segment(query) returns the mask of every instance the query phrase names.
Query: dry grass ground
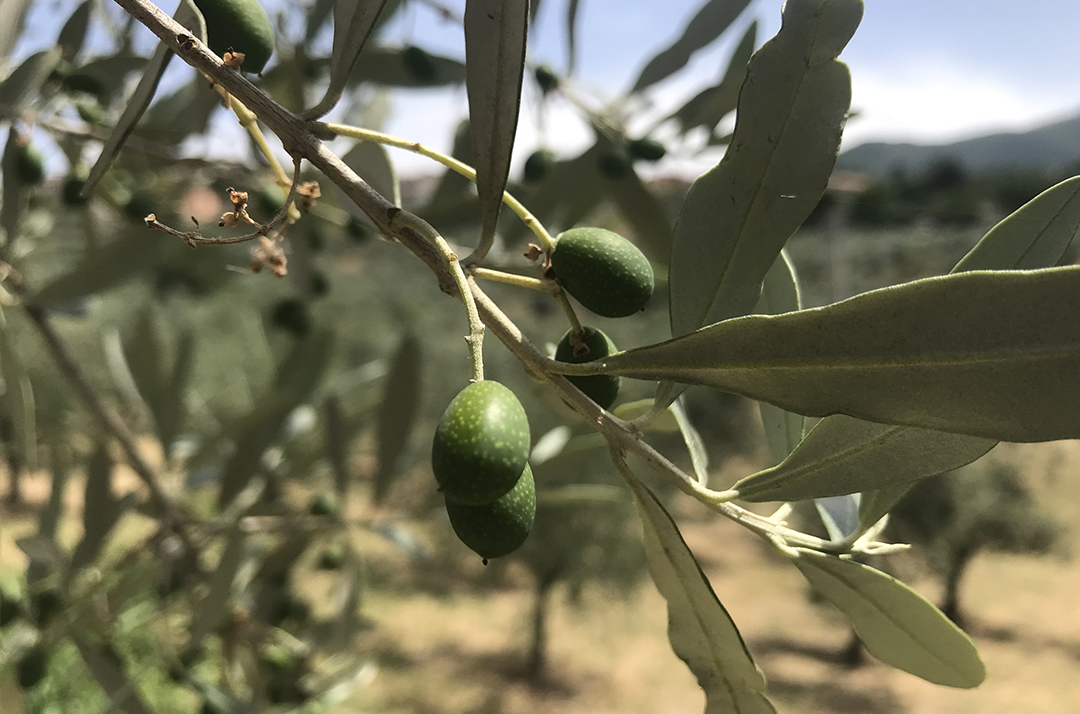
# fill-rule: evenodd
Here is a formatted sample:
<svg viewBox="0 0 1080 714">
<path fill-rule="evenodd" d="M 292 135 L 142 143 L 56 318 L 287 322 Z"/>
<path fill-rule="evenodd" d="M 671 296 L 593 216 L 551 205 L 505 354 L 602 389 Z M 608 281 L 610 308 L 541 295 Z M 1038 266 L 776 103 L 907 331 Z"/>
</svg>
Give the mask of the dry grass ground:
<svg viewBox="0 0 1080 714">
<path fill-rule="evenodd" d="M 851 671 L 835 661 L 850 635 L 838 615 L 808 601 L 805 583 L 797 571 L 743 530 L 688 502 L 680 514 L 688 541 L 769 680 L 772 696 L 780 711 L 795 714 L 876 713 L 1073 714 L 1080 709 L 1080 565 L 1062 555 L 1036 559 L 993 554 L 980 555 L 964 583 L 964 599 L 973 621 L 972 633 L 989 671 L 986 683 L 972 691 L 940 688 L 873 662 Z M 455 587 L 438 594 L 408 586 L 418 581 L 414 568 L 388 547 L 368 547 L 374 571 L 392 574 L 385 588 L 374 587 L 364 602 L 365 613 L 376 624 L 358 644 L 375 658 L 380 670 L 370 685 L 357 691 L 343 711 L 412 714 L 504 713 L 588 714 L 702 711 L 703 698 L 691 675 L 670 651 L 666 638 L 666 609 L 648 582 L 627 599 L 588 589 L 579 605 L 571 606 L 562 590 L 557 590 L 550 625 L 550 676 L 542 686 L 531 685 L 522 677 L 531 595 L 524 574 L 510 571 L 508 581 L 520 585 L 487 592 Z M 1076 552 L 1080 538 L 1080 441 L 1060 444 L 1004 447 L 1007 456 L 1020 462 L 1057 518 L 1068 528 L 1065 546 Z M 13 540 L 32 529 L 32 513 L 4 512 L 0 528 L 0 566 L 11 567 L 21 559 Z M 917 580 L 911 584 L 933 600 L 939 594 L 933 581 Z M 46 490 L 41 478 L 29 491 L 38 503 Z M 70 505 L 77 507 L 80 488 L 73 484 Z M 70 523 L 64 531 L 75 539 L 79 527 Z"/>
</svg>

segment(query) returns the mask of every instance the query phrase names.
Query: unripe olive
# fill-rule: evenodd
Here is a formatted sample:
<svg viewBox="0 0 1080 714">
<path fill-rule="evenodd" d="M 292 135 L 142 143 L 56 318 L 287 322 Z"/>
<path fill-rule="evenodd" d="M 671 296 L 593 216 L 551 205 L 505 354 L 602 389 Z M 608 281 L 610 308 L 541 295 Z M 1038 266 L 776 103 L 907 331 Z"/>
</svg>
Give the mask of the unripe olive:
<svg viewBox="0 0 1080 714">
<path fill-rule="evenodd" d="M 105 86 L 100 79 L 93 75 L 82 71 L 73 71 L 63 79 L 64 88 L 70 92 L 80 92 L 98 97 L 102 96 L 106 90 Z"/>
<path fill-rule="evenodd" d="M 608 179 L 618 180 L 629 176 L 632 171 L 632 158 L 626 147 L 621 146 L 608 146 L 601 150 L 598 157 L 598 166 L 601 174 Z"/>
<path fill-rule="evenodd" d="M 426 83 L 434 80 L 437 73 L 436 65 L 431 55 L 419 47 L 409 46 L 402 51 L 402 60 L 407 70 L 414 80 Z"/>
<path fill-rule="evenodd" d="M 322 550 L 316 562 L 316 568 L 319 570 L 337 570 L 341 568 L 344 562 L 345 556 L 344 550 L 339 546 L 331 546 Z"/>
<path fill-rule="evenodd" d="M 51 623 L 53 619 L 63 608 L 63 601 L 59 591 L 52 589 L 46 589 L 35 594 L 31 597 L 31 601 L 35 615 L 34 621 L 38 628 L 44 629 Z"/>
<path fill-rule="evenodd" d="M 446 507 L 454 531 L 463 543 L 486 560 L 507 555 L 521 546 L 529 535 L 535 519 L 536 504 L 534 479 L 530 466 L 526 464 L 514 488 L 492 503 L 481 505 L 466 505 L 447 500 Z"/>
<path fill-rule="evenodd" d="M 0 628 L 5 627 L 23 614 L 23 606 L 21 601 L 17 598 L 8 593 L 2 588 L 0 588 Z"/>
<path fill-rule="evenodd" d="M 124 206 L 124 211 L 125 215 L 134 221 L 140 222 L 144 221 L 145 217 L 150 214 L 155 212 L 156 200 L 149 194 L 142 192 L 135 192 Z"/>
<path fill-rule="evenodd" d="M 317 516 L 338 516 L 340 512 L 340 505 L 336 496 L 332 493 L 324 492 L 314 496 L 309 503 L 308 511 L 310 515 Z"/>
<path fill-rule="evenodd" d="M 531 154 L 527 159 L 524 165 L 523 175 L 525 183 L 534 183 L 543 180 L 550 172 L 554 168 L 556 161 L 555 155 L 549 149 L 541 148 Z"/>
<path fill-rule="evenodd" d="M 433 473 L 447 499 L 470 505 L 489 504 L 513 489 L 527 463 L 530 447 L 530 433 L 526 413 L 518 400 L 508 388 L 496 381 L 484 380 L 469 385 L 451 401 L 439 422 L 434 435 L 432 454 Z"/>
<path fill-rule="evenodd" d="M 539 65 L 534 71 L 534 76 L 537 83 L 543 93 L 547 94 L 558 88 L 560 81 L 558 76 L 550 66 L 546 65 Z"/>
<path fill-rule="evenodd" d="M 330 280 L 324 272 L 317 270 L 313 270 L 310 279 L 310 290 L 312 295 L 316 297 L 324 297 L 330 290 Z"/>
<path fill-rule="evenodd" d="M 85 204 L 89 201 L 89 196 L 82 196 L 81 193 L 85 182 L 85 178 L 76 174 L 70 174 L 64 181 L 62 188 L 62 197 L 65 204 L 71 206 L 80 206 Z"/>
<path fill-rule="evenodd" d="M 35 687 L 46 675 L 49 657 L 48 653 L 41 645 L 31 648 L 16 664 L 16 676 L 19 686 L 24 690 L 29 690 Z"/>
<path fill-rule="evenodd" d="M 632 158 L 650 162 L 660 161 L 666 154 L 666 147 L 658 141 L 648 138 L 640 138 L 630 142 L 628 146 L 628 151 Z"/>
<path fill-rule="evenodd" d="M 582 227 L 569 230 L 559 236 L 551 256 L 551 270 L 564 289 L 587 309 L 606 317 L 621 317 L 630 315 L 644 308 L 654 290 L 654 275 L 649 261 L 634 245 L 614 232 L 594 227 Z"/>
<path fill-rule="evenodd" d="M 288 298 L 278 303 L 272 311 L 271 320 L 274 325 L 290 333 L 296 337 L 302 337 L 308 334 L 312 328 L 313 320 L 307 307 L 303 301 L 295 298 Z"/>
<path fill-rule="evenodd" d="M 568 331 L 557 345 L 555 357 L 557 361 L 575 364 L 591 361 L 609 356 L 618 350 L 607 335 L 600 330 L 590 327 L 584 327 L 577 354 L 572 340 L 573 330 Z M 615 375 L 591 375 L 587 376 L 566 376 L 567 379 L 602 408 L 607 409 L 613 404 L 618 395 L 621 382 L 621 378 Z"/>
<path fill-rule="evenodd" d="M 266 13 L 257 0 L 194 0 L 204 17 L 207 26 L 208 46 L 220 57 L 227 51 L 244 53 L 245 57 L 241 68 L 246 72 L 260 73 L 273 53 L 275 40 L 273 27 Z"/>
<path fill-rule="evenodd" d="M 279 645 L 275 644 L 271 644 L 264 647 L 260 654 L 260 660 L 262 664 L 267 670 L 278 673 L 287 672 L 296 668 L 297 663 L 296 659 L 290 651 Z"/>
<path fill-rule="evenodd" d="M 16 157 L 15 168 L 20 181 L 30 185 L 40 185 L 44 179 L 44 162 L 41 152 L 32 144 L 28 143 L 18 146 Z"/>
<path fill-rule="evenodd" d="M 375 232 L 373 228 L 361 220 L 355 217 L 349 219 L 345 226 L 346 233 L 357 243 L 366 243 L 371 239 Z"/>
</svg>

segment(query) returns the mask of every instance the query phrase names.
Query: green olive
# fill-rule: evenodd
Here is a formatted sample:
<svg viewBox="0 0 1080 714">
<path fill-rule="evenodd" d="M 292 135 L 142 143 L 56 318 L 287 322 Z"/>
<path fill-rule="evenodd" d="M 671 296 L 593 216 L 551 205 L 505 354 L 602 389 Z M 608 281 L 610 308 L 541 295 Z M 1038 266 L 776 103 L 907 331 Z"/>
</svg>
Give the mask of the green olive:
<svg viewBox="0 0 1080 714">
<path fill-rule="evenodd" d="M 535 519 L 536 503 L 534 478 L 530 466 L 526 464 L 514 488 L 492 503 L 481 505 L 466 505 L 447 500 L 446 506 L 453 529 L 461 541 L 485 560 L 507 555 L 521 546 L 529 535 Z"/>
<path fill-rule="evenodd" d="M 559 236 L 551 256 L 551 270 L 565 290 L 589 310 L 606 317 L 624 317 L 643 309 L 654 291 L 654 275 L 649 261 L 631 242 L 611 231 L 593 227 L 570 229 Z"/>
<path fill-rule="evenodd" d="M 273 27 L 265 11 L 257 0 L 195 0 L 195 4 L 203 15 L 206 22 L 209 48 L 219 56 L 228 51 L 244 53 L 245 57 L 241 68 L 245 71 L 255 73 L 261 72 L 274 51 L 275 40 Z"/>
<path fill-rule="evenodd" d="M 557 346 L 554 358 L 558 361 L 576 364 L 591 361 L 609 356 L 617 351 L 615 345 L 605 333 L 592 327 L 585 327 L 576 351 L 572 340 L 573 330 L 567 331 Z M 602 408 L 608 409 L 617 398 L 622 378 L 615 375 L 590 375 L 588 376 L 566 376 L 567 379 Z"/>
<path fill-rule="evenodd" d="M 432 463 L 434 474 L 447 499 L 470 505 L 489 504 L 514 488 L 526 464 L 530 448 L 530 433 L 527 417 L 521 404 L 508 388 L 496 381 L 484 380 L 469 385 L 451 401 L 437 426 L 433 442 Z"/>
</svg>

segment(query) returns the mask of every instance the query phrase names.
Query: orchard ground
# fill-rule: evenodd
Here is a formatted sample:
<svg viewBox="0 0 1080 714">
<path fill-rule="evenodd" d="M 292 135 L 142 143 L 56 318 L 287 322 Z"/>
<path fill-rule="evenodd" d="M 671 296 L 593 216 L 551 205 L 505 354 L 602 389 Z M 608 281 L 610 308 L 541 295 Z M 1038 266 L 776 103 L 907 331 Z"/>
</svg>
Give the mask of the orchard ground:
<svg viewBox="0 0 1080 714">
<path fill-rule="evenodd" d="M 839 615 L 809 601 L 804 579 L 759 539 L 686 499 L 676 501 L 685 536 L 769 680 L 770 691 L 783 712 L 791 714 L 896 713 L 900 712 L 994 714 L 1036 710 L 1044 714 L 1072 714 L 1080 697 L 1080 613 L 1074 604 L 1080 586 L 1080 568 L 1064 558 L 1080 545 L 1080 441 L 1000 446 L 1000 455 L 1023 466 L 1026 479 L 1067 530 L 1064 553 L 1038 559 L 986 553 L 978 557 L 964 583 L 964 599 L 973 621 L 971 632 L 990 673 L 982 687 L 966 691 L 937 687 L 873 661 L 851 671 L 835 661 L 850 636 Z M 353 693 L 347 710 L 410 714 L 475 712 L 616 713 L 700 711 L 703 699 L 686 667 L 672 654 L 666 636 L 666 605 L 648 581 L 625 598 L 588 585 L 577 605 L 570 605 L 563 589 L 556 589 L 550 620 L 550 671 L 542 685 L 528 683 L 522 675 L 533 589 L 526 573 L 512 566 L 497 587 L 485 586 L 483 567 L 462 545 L 453 548 L 457 576 L 448 577 L 445 564 L 417 565 L 377 536 L 353 531 L 368 559 L 369 587 L 363 599 L 363 615 L 372 622 L 357 644 L 378 666 L 376 677 Z M 0 572 L 18 573 L 26 566 L 14 540 L 35 530 L 37 509 L 48 496 L 48 477 L 38 472 L 27 482 L 28 509 L 2 512 Z M 332 576 L 307 571 L 298 591 L 313 603 L 326 602 Z M 452 542 L 447 526 L 438 522 L 409 526 L 438 551 L 440 539 Z M 146 531 L 147 522 L 131 517 L 109 546 L 118 549 Z M 19 711 L 19 693 L 9 675 L 0 680 L 3 711 Z M 80 513 L 82 478 L 72 478 L 65 496 L 69 514 Z M 735 458 L 714 478 L 726 482 L 755 465 Z M 908 582 L 931 599 L 939 595 L 934 581 L 917 575 Z M 75 542 L 82 527 L 70 516 L 60 531 L 65 542 Z M 137 489 L 135 477 L 122 466 L 117 473 L 117 490 Z M 346 517 L 370 511 L 370 505 L 358 497 L 346 505 Z M 356 458 L 371 459 L 363 448 Z"/>
</svg>

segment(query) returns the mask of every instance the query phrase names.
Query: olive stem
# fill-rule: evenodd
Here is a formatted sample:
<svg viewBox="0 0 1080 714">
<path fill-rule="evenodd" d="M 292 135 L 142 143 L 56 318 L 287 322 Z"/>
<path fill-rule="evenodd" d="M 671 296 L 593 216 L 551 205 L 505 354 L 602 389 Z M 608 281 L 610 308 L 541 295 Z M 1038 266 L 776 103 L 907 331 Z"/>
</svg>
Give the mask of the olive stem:
<svg viewBox="0 0 1080 714">
<path fill-rule="evenodd" d="M 482 350 L 485 326 L 480 317 L 468 279 L 465 274 L 458 256 L 434 227 L 413 214 L 400 209 L 394 209 L 394 214 L 391 218 L 391 227 L 404 226 L 423 236 L 432 242 L 446 261 L 446 268 L 457 286 L 460 297 L 466 308 L 470 334 L 465 338 L 469 348 L 472 371 L 471 381 L 476 382 L 484 380 L 483 354 Z"/>
<path fill-rule="evenodd" d="M 257 116 L 240 101 L 230 94 L 224 87 L 216 83 L 214 87 L 223 98 L 228 108 L 232 110 L 239 123 L 249 134 L 268 162 L 275 177 L 276 183 L 287 195 L 291 195 L 294 188 L 294 182 L 290 180 L 288 176 L 270 147 L 257 122 Z M 301 217 L 296 205 L 288 205 L 288 223 L 295 223 Z"/>
<path fill-rule="evenodd" d="M 534 278 L 502 271 L 479 267 L 471 267 L 468 272 L 475 277 L 547 293 L 555 296 L 562 290 L 553 281 Z"/>
<path fill-rule="evenodd" d="M 560 288 L 559 292 L 554 295 L 567 318 L 575 335 L 581 335 L 583 331 L 582 325 L 564 290 Z"/>
<path fill-rule="evenodd" d="M 399 148 L 430 158 L 474 182 L 476 181 L 476 173 L 475 169 L 460 161 L 428 147 L 418 142 L 408 140 L 383 133 L 347 125 L 327 123 L 319 123 L 319 127 L 334 135 L 345 136 Z M 554 240 L 541 223 L 522 203 L 507 191 L 503 192 L 503 201 L 537 237 L 544 251 L 549 253 L 554 247 Z M 474 260 L 469 263 L 479 262 Z"/>
</svg>

